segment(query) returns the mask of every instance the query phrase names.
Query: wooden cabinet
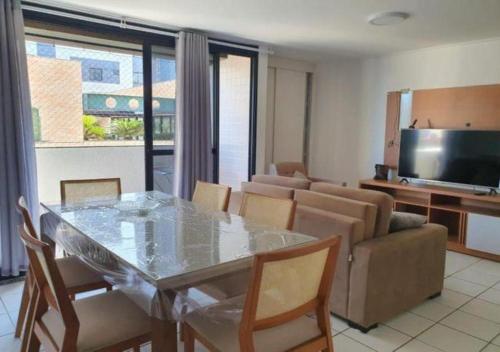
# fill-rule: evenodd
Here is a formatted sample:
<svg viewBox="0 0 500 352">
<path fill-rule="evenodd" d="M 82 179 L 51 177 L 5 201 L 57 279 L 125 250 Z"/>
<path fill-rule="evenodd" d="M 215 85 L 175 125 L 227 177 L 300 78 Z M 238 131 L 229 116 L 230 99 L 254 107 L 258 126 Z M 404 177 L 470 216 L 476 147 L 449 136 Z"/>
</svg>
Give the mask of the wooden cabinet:
<svg viewBox="0 0 500 352">
<path fill-rule="evenodd" d="M 500 262 L 500 255 L 468 248 L 466 247 L 467 239 L 467 223 L 469 214 L 486 215 L 490 217 L 500 218 L 500 196 L 477 195 L 470 191 L 455 189 L 449 187 L 411 184 L 401 184 L 397 182 L 373 180 L 362 180 L 359 188 L 383 191 L 394 197 L 394 210 L 403 211 L 425 215 L 430 223 L 437 223 L 446 226 L 449 232 L 448 243 L 448 249 L 454 251 Z M 492 236 L 500 236 L 500 229 L 498 229 Z"/>
</svg>

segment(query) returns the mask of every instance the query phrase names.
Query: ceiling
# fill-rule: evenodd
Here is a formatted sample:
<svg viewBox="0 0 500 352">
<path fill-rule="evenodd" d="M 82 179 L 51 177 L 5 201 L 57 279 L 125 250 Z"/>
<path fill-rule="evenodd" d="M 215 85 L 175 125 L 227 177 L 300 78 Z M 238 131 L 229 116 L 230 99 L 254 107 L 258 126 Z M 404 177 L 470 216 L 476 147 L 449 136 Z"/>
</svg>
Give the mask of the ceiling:
<svg viewBox="0 0 500 352">
<path fill-rule="evenodd" d="M 362 56 L 379 55 L 400 51 L 491 38 L 500 36 L 500 0 L 283 0 L 85 0 L 86 7 L 147 20 L 176 27 L 197 29 L 270 44 L 276 52 L 301 53 L 318 57 L 339 56 Z M 367 23 L 367 17 L 372 14 L 386 11 L 407 11 L 412 16 L 404 22 L 393 26 L 372 26 Z M 82 0 L 59 0 L 59 3 L 81 5 Z"/>
</svg>

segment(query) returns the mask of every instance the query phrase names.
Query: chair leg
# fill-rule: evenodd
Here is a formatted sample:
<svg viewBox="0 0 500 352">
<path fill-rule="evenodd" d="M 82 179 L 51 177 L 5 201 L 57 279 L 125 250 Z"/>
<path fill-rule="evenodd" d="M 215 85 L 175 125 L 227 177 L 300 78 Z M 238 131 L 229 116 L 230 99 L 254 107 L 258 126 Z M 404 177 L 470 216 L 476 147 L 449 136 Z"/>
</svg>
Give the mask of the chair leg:
<svg viewBox="0 0 500 352">
<path fill-rule="evenodd" d="M 326 339 L 326 348 L 322 351 L 327 352 L 334 352 L 331 329 L 330 316 L 330 312 L 327 307 L 317 308 L 316 314 L 316 318 L 318 323 L 318 326 Z"/>
<path fill-rule="evenodd" d="M 27 313 L 26 323 L 22 340 L 20 352 L 38 352 L 40 348 L 40 342 L 33 331 L 34 327 L 34 322 L 36 313 L 39 309 L 39 305 L 41 300 L 41 295 L 39 291 L 37 286 L 35 285 L 32 292 Z"/>
<path fill-rule="evenodd" d="M 28 279 L 26 278 L 23 289 L 20 307 L 19 306 L 19 311 L 15 332 L 15 337 L 18 338 L 20 337 L 22 333 L 25 320 L 30 300 L 30 291 Z"/>
<path fill-rule="evenodd" d="M 185 324 L 184 322 L 180 322 L 179 325 L 179 339 L 182 343 L 184 341 L 185 337 Z"/>
<path fill-rule="evenodd" d="M 192 328 L 187 324 L 183 323 L 184 329 L 184 352 L 194 352 L 195 343 L 194 332 Z"/>
</svg>

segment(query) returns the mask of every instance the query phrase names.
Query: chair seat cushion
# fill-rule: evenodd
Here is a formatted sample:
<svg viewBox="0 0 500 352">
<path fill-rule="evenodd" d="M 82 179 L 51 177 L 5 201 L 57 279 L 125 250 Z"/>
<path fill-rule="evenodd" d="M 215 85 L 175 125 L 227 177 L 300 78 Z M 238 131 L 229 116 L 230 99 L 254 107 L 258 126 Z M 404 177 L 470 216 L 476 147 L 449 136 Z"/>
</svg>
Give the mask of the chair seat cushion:
<svg viewBox="0 0 500 352">
<path fill-rule="evenodd" d="M 205 283 L 197 287 L 196 288 L 206 294 L 219 301 L 224 300 L 245 294 L 247 291 L 250 278 L 250 269 L 244 269 L 220 278 L 217 278 L 207 283 Z"/>
<path fill-rule="evenodd" d="M 76 293 L 105 287 L 109 285 L 98 272 L 94 270 L 82 261 L 77 256 L 70 256 L 63 258 L 57 259 L 56 262 L 62 277 L 64 283 L 69 293 Z"/>
<path fill-rule="evenodd" d="M 106 293 L 78 300 L 73 303 L 77 315 L 80 323 L 77 345 L 77 351 L 82 352 L 93 351 L 135 338 L 143 338 L 144 342 L 149 339 L 151 328 L 151 321 L 147 314 L 124 294 L 118 290 L 114 290 Z M 56 342 L 60 346 L 64 336 L 64 327 L 59 314 L 50 308 L 49 311 L 43 315 L 42 321 L 53 336 Z"/>
<path fill-rule="evenodd" d="M 195 311 L 187 315 L 185 320 L 199 335 L 203 336 L 205 340 L 209 341 L 217 351 L 230 352 L 240 352 L 239 337 L 239 327 L 245 296 L 240 296 L 215 305 Z M 255 350 L 259 352 L 283 352 L 321 335 L 315 319 L 304 316 L 276 327 L 264 330 L 254 332 L 254 338 Z"/>
</svg>

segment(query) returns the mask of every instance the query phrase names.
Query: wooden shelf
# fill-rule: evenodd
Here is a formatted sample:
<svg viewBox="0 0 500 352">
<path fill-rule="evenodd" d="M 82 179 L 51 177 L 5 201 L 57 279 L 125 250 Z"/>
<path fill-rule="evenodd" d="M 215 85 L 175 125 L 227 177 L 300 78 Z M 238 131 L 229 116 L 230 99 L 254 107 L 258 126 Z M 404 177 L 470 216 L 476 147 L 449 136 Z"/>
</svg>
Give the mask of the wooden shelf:
<svg viewBox="0 0 500 352">
<path fill-rule="evenodd" d="M 446 210 L 454 212 L 470 213 L 474 213 L 483 215 L 487 215 L 491 216 L 500 217 L 500 210 L 496 209 L 482 207 L 476 206 L 456 204 L 431 204 L 430 208 Z"/>
<path fill-rule="evenodd" d="M 395 202 L 400 203 L 418 206 L 427 207 L 429 206 L 429 200 L 422 198 L 407 196 L 395 196 L 394 199 Z"/>
<path fill-rule="evenodd" d="M 389 193 L 394 199 L 395 209 L 428 216 L 428 222 L 441 224 L 447 227 L 449 231 L 448 244 L 448 249 L 467 254 L 500 262 L 500 255 L 480 251 L 466 248 L 468 214 L 478 214 L 496 217 L 500 217 L 500 196 L 483 196 L 477 195 L 470 191 L 441 186 L 432 186 L 420 184 L 401 184 L 397 182 L 374 180 L 364 180 L 359 183 L 360 188 L 375 190 Z"/>
<path fill-rule="evenodd" d="M 419 184 L 402 184 L 398 182 L 368 179 L 360 181 L 361 188 L 372 189 L 378 189 L 383 191 L 390 190 L 402 190 L 413 191 L 417 193 L 424 194 L 445 195 L 455 197 L 500 205 L 500 195 L 489 196 L 483 195 L 476 195 L 474 191 L 457 189 L 449 187 Z"/>
<path fill-rule="evenodd" d="M 448 234 L 448 242 L 450 242 L 454 243 L 459 244 L 459 235 L 457 234 Z"/>
</svg>

